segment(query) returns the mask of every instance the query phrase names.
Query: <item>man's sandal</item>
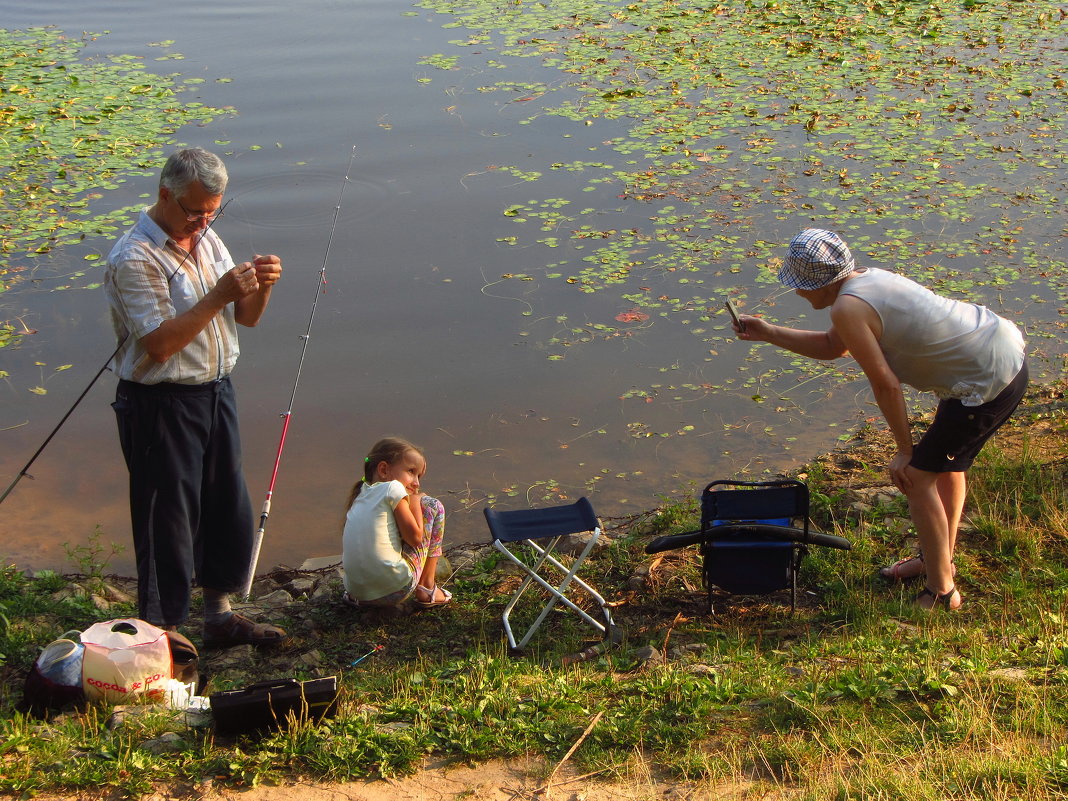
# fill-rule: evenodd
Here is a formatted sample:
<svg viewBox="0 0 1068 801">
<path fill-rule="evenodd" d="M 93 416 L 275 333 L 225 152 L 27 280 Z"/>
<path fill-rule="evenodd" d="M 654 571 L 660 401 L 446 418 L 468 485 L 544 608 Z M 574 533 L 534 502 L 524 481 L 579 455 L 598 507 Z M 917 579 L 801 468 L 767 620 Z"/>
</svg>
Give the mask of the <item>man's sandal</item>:
<svg viewBox="0 0 1068 801">
<path fill-rule="evenodd" d="M 442 606 L 446 605 L 451 601 L 453 596 L 449 591 L 435 585 L 430 588 L 425 587 L 421 585 L 417 585 L 417 592 L 421 591 L 426 594 L 429 599 L 425 601 L 415 598 L 415 603 L 422 607 L 427 608 Z M 440 594 L 441 599 L 438 600 Z"/>
<path fill-rule="evenodd" d="M 203 629 L 203 643 L 206 648 L 222 648 L 245 644 L 261 647 L 272 647 L 282 644 L 288 637 L 283 629 L 269 624 L 257 623 L 242 615 L 233 612 L 224 622 L 205 623 Z"/>
<path fill-rule="evenodd" d="M 921 608 L 930 611 L 940 607 L 948 611 L 954 611 L 960 608 L 963 603 L 955 586 L 951 587 L 949 591 L 939 594 L 925 586 L 923 590 L 914 598 L 914 603 Z M 952 600 L 955 595 L 959 601 L 956 606 L 952 605 Z M 923 600 L 930 597 L 931 601 L 929 607 Z"/>
</svg>

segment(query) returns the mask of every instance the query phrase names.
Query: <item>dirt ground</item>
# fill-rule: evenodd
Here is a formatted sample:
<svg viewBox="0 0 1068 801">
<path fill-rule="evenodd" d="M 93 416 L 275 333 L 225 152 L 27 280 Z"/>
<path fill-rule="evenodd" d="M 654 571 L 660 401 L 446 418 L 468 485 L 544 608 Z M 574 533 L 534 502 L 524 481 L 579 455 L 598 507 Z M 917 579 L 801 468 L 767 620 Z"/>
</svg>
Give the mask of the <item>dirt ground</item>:
<svg viewBox="0 0 1068 801">
<path fill-rule="evenodd" d="M 315 784 L 260 788 L 244 793 L 226 792 L 217 797 L 231 801 L 433 801 L 449 799 L 475 799 L 491 801 L 510 801 L 522 799 L 551 799 L 555 801 L 630 801 L 703 797 L 725 798 L 722 794 L 695 796 L 695 788 L 660 783 L 647 776 L 633 776 L 624 781 L 607 781 L 596 776 L 577 777 L 565 769 L 558 771 L 550 783 L 542 766 L 535 763 L 493 761 L 472 767 L 432 765 L 412 777 L 394 781 L 377 780 L 331 785 Z"/>
<path fill-rule="evenodd" d="M 263 786 L 241 790 L 227 788 L 220 790 L 207 786 L 157 792 L 141 801 L 175 801 L 180 798 L 201 801 L 440 801 L 467 799 L 482 801 L 652 801 L 659 798 L 663 801 L 713 799 L 724 801 L 745 798 L 748 787 L 702 786 L 662 782 L 654 779 L 655 765 L 632 771 L 620 778 L 607 778 L 601 775 L 577 775 L 564 763 L 558 769 L 535 760 L 498 760 L 471 766 L 429 762 L 416 775 L 394 780 L 365 780 L 343 783 L 298 782 L 281 786 Z M 77 796 L 39 795 L 36 801 L 104 801 L 100 794 L 84 793 Z"/>
</svg>

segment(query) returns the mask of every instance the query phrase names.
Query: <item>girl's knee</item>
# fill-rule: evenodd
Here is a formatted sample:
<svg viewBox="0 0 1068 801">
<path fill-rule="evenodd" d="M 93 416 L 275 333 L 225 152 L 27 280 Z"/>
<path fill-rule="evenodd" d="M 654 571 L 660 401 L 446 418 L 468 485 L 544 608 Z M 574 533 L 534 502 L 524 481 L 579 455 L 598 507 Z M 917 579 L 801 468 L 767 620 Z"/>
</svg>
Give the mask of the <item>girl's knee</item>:
<svg viewBox="0 0 1068 801">
<path fill-rule="evenodd" d="M 424 495 L 421 502 L 424 513 L 428 515 L 432 519 L 439 516 L 443 517 L 445 512 L 443 505 L 438 499 L 433 497 Z"/>
</svg>

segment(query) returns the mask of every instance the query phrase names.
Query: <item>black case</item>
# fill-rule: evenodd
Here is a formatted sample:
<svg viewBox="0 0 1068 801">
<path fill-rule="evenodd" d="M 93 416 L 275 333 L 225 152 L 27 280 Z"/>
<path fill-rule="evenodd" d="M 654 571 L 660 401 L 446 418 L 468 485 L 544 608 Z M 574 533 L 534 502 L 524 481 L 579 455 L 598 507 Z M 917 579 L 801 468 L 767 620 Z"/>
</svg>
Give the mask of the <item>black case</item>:
<svg viewBox="0 0 1068 801">
<path fill-rule="evenodd" d="M 292 678 L 262 681 L 240 690 L 212 693 L 209 698 L 217 733 L 232 735 L 286 728 L 292 718 L 299 722 L 318 721 L 325 717 L 332 717 L 336 712 L 338 692 L 337 676 L 300 681 Z"/>
</svg>

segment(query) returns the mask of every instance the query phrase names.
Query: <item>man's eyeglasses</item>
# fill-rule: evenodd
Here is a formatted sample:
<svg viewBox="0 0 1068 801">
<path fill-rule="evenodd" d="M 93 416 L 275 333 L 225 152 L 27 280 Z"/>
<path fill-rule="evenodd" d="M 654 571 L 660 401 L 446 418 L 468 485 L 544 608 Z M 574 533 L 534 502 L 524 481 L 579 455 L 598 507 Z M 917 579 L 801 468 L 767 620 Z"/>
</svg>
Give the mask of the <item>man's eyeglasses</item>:
<svg viewBox="0 0 1068 801">
<path fill-rule="evenodd" d="M 191 223 L 205 220 L 210 223 L 222 215 L 225 204 L 213 211 L 207 212 L 195 212 L 191 211 L 184 206 L 177 196 L 173 196 L 175 201 L 186 215 L 186 220 Z"/>
</svg>

